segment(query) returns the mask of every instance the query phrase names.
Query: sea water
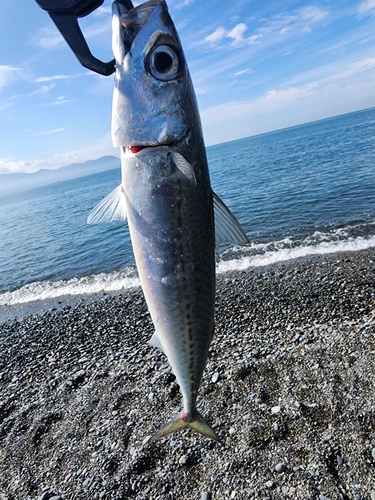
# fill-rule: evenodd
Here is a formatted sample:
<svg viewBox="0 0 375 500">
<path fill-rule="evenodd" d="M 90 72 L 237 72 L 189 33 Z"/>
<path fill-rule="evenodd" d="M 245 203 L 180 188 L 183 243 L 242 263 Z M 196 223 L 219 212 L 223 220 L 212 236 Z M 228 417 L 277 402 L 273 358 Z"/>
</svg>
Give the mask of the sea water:
<svg viewBox="0 0 375 500">
<path fill-rule="evenodd" d="M 224 246 L 218 249 L 217 262 L 218 273 L 254 267 L 310 255 L 363 249 L 375 246 L 375 108 L 218 145 L 207 148 L 212 187 L 238 218 L 252 242 L 245 247 Z M 120 183 L 120 169 L 109 171 L 55 184 L 0 198 L 0 306 L 19 304 L 66 295 L 78 295 L 121 290 L 139 284 L 126 222 L 114 222 L 109 224 L 87 225 L 86 220 L 92 208 Z"/>
</svg>

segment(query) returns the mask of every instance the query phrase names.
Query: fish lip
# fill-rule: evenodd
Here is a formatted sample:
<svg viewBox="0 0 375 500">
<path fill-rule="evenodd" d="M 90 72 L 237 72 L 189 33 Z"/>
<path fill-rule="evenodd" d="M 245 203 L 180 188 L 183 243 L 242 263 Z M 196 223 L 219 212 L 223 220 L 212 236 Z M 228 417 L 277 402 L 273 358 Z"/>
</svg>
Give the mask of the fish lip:
<svg viewBox="0 0 375 500">
<path fill-rule="evenodd" d="M 122 150 L 126 157 L 132 157 L 137 156 L 143 153 L 146 149 L 150 150 L 151 149 L 167 149 L 178 150 L 183 143 L 188 143 L 191 137 L 191 133 L 188 133 L 179 139 L 174 141 L 170 141 L 162 143 L 145 143 L 131 144 L 124 146 L 122 146 Z"/>
<path fill-rule="evenodd" d="M 145 150 L 147 149 L 166 148 L 172 148 L 177 143 L 168 142 L 170 143 L 152 144 L 138 144 L 123 146 L 122 149 L 126 157 L 130 157 L 137 156 Z"/>
</svg>

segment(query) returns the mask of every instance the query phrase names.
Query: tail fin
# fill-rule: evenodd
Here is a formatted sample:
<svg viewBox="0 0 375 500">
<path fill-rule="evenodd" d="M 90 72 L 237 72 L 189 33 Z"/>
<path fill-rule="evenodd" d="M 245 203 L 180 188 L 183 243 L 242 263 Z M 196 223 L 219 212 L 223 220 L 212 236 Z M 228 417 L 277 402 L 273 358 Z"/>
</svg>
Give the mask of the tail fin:
<svg viewBox="0 0 375 500">
<path fill-rule="evenodd" d="M 150 442 L 162 438 L 171 433 L 181 428 L 188 427 L 193 429 L 204 436 L 205 436 L 220 443 L 220 439 L 213 429 L 212 429 L 198 412 L 196 409 L 192 420 L 187 421 L 185 412 L 183 411 L 177 416 L 168 423 L 168 424 L 158 431 L 151 437 Z"/>
</svg>

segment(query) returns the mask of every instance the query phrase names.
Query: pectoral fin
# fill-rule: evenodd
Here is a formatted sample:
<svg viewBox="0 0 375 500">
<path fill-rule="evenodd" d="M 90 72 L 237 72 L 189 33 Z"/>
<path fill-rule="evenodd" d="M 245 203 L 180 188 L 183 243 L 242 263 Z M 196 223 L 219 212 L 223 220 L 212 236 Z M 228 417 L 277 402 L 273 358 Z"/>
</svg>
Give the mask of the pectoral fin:
<svg viewBox="0 0 375 500">
<path fill-rule="evenodd" d="M 220 198 L 213 191 L 214 218 L 215 220 L 215 239 L 216 245 L 229 242 L 240 245 L 250 243 L 248 238 L 242 227 L 236 218 Z"/>
<path fill-rule="evenodd" d="M 191 164 L 180 154 L 176 152 L 172 152 L 171 154 L 174 162 L 177 168 L 177 173 L 179 178 L 188 183 L 190 187 L 197 187 L 197 182 L 194 170 Z"/>
<path fill-rule="evenodd" d="M 123 221 L 126 220 L 126 209 L 125 194 L 122 185 L 121 185 L 116 188 L 99 203 L 92 211 L 88 217 L 87 222 L 89 224 L 105 223 L 117 220 Z"/>
</svg>

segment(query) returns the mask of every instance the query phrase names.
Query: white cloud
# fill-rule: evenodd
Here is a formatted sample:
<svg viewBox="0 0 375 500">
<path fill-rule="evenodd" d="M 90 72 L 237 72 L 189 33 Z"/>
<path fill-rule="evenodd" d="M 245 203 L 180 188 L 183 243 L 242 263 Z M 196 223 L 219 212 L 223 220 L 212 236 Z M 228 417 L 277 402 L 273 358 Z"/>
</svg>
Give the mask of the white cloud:
<svg viewBox="0 0 375 500">
<path fill-rule="evenodd" d="M 375 75 L 374 71 L 370 71 L 375 67 L 375 58 L 370 57 L 353 62 L 351 61 L 345 63 L 339 62 L 336 64 L 332 64 L 326 65 L 309 72 L 304 75 L 299 76 L 303 78 L 304 76 L 313 77 L 318 80 L 323 84 L 329 84 L 343 82 L 341 81 L 347 82 L 348 88 L 350 91 L 350 81 L 359 78 L 364 80 L 370 81 L 371 75 Z M 364 77 L 363 73 L 367 71 L 368 75 Z"/>
<path fill-rule="evenodd" d="M 245 36 L 245 32 L 249 29 L 245 23 L 239 23 L 231 29 L 227 30 L 222 26 L 217 27 L 215 31 L 209 35 L 204 38 L 204 42 L 207 42 L 214 45 L 226 38 L 232 39 L 232 42 L 229 44 L 233 47 L 240 47 L 253 44 L 263 35 L 257 34 L 247 37 Z"/>
<path fill-rule="evenodd" d="M 35 172 L 41 168 L 43 168 L 43 160 L 39 160 L 23 161 L 25 160 L 14 161 L 8 158 L 0 158 L 0 174 L 28 172 L 28 173 Z"/>
<path fill-rule="evenodd" d="M 183 0 L 183 1 L 178 3 L 176 6 L 177 9 L 181 9 L 194 3 L 196 1 L 194 0 Z"/>
<path fill-rule="evenodd" d="M 215 44 L 225 38 L 227 32 L 223 26 L 220 26 L 216 28 L 216 30 L 210 35 L 206 36 L 204 40 L 207 42 L 214 44 Z"/>
<path fill-rule="evenodd" d="M 13 83 L 17 76 L 19 76 L 21 72 L 20 68 L 8 65 L 0 65 L 0 90 L 4 87 Z"/>
<path fill-rule="evenodd" d="M 362 2 L 361 2 L 358 7 L 358 11 L 360 14 L 364 14 L 375 15 L 375 0 L 366 0 Z"/>
<path fill-rule="evenodd" d="M 83 145 L 81 148 L 75 150 L 62 153 L 58 153 L 53 155 L 49 154 L 47 160 L 39 159 L 23 160 L 15 161 L 11 158 L 0 158 L 0 174 L 9 173 L 25 172 L 30 173 L 35 172 L 41 169 L 57 169 L 65 165 L 77 162 L 83 162 L 96 159 L 100 157 L 108 155 L 119 156 L 119 148 L 113 147 L 110 134 L 109 132 L 102 137 Z"/>
<path fill-rule="evenodd" d="M 112 12 L 112 10 L 111 6 L 101 6 L 98 8 L 93 12 L 94 16 L 99 17 L 104 17 L 111 16 Z"/>
<path fill-rule="evenodd" d="M 90 26 L 83 30 L 86 40 L 89 40 L 103 35 L 107 35 L 109 41 L 109 35 L 111 32 L 111 18 L 109 18 L 107 22 L 97 23 L 95 24 Z"/>
<path fill-rule="evenodd" d="M 364 70 L 375 67 L 375 58 L 367 58 L 362 60 L 361 60 L 351 64 L 351 68 L 355 70 L 356 72 Z"/>
<path fill-rule="evenodd" d="M 263 114 L 281 107 L 284 108 L 294 101 L 311 96 L 318 88 L 318 84 L 314 81 L 299 87 L 290 87 L 278 90 L 273 89 L 267 92 L 260 97 L 248 100 L 235 101 L 211 107 L 202 111 L 202 118 L 205 125 L 216 124 L 218 121 L 223 122 L 229 122 L 234 119 L 240 119 L 247 118 L 263 109 Z"/>
<path fill-rule="evenodd" d="M 328 12 L 321 9 L 321 8 L 314 6 L 304 6 L 304 7 L 300 9 L 299 14 L 301 20 L 304 21 L 315 23 L 325 18 L 328 14 Z"/>
<path fill-rule="evenodd" d="M 234 42 L 241 42 L 244 38 L 244 34 L 245 32 L 248 28 L 246 24 L 244 23 L 238 23 L 236 26 L 226 33 L 226 37 L 230 38 L 234 40 Z"/>
<path fill-rule="evenodd" d="M 80 73 L 82 74 L 68 75 L 59 75 L 43 76 L 36 78 L 35 81 L 37 83 L 41 83 L 54 81 L 59 80 L 67 80 L 78 77 L 79 76 L 85 75 L 87 73 Z"/>
<path fill-rule="evenodd" d="M 239 23 L 226 34 L 226 37 L 232 39 L 231 46 L 236 47 L 241 47 L 246 45 L 250 45 L 256 42 L 263 35 L 258 34 L 246 37 L 244 35 L 248 28 L 246 24 L 242 23 Z"/>
<path fill-rule="evenodd" d="M 195 93 L 197 95 L 205 95 L 207 92 L 207 90 L 203 87 L 194 87 Z"/>
<path fill-rule="evenodd" d="M 80 21 L 80 26 L 87 41 L 99 37 L 103 37 L 103 35 L 107 35 L 110 41 L 111 25 L 111 17 L 107 8 L 103 7 L 96 17 L 96 21 L 92 22 L 92 18 L 90 16 L 82 18 Z M 35 47 L 45 50 L 55 49 L 66 44 L 65 40 L 53 23 L 50 23 L 49 25 L 39 29 L 35 35 L 30 39 L 29 44 Z"/>
<path fill-rule="evenodd" d="M 51 89 L 55 87 L 56 85 L 55 83 L 51 83 L 48 85 L 42 85 L 37 89 L 29 94 L 31 96 L 38 95 L 42 95 L 48 93 Z"/>
<path fill-rule="evenodd" d="M 183 9 L 183 8 L 191 5 L 196 2 L 194 1 L 196 0 L 169 0 L 168 3 L 170 9 L 171 7 L 171 10 L 175 9 L 179 10 Z M 140 3 L 139 1 L 138 4 Z"/>
<path fill-rule="evenodd" d="M 29 43 L 33 46 L 39 48 L 47 50 L 54 49 L 65 44 L 66 43 L 60 33 L 57 29 L 53 24 L 42 28 L 37 32 L 35 36 L 32 37 Z"/>
<path fill-rule="evenodd" d="M 273 90 L 275 89 L 269 91 L 264 95 L 263 99 L 267 101 L 274 101 L 283 102 L 298 99 L 307 95 L 311 93 L 312 90 L 318 87 L 318 84 L 315 82 L 310 82 L 309 84 L 299 87 L 289 87 L 285 89 L 279 90 Z"/>
<path fill-rule="evenodd" d="M 250 68 L 247 68 L 236 72 L 234 75 L 234 77 L 237 77 L 245 74 L 249 74 L 253 72 L 252 71 Z"/>
<path fill-rule="evenodd" d="M 299 124 L 349 112 L 375 106 L 375 56 L 356 60 L 339 61 L 335 64 L 327 64 L 312 71 L 293 76 L 294 83 L 284 82 L 283 87 L 270 89 L 261 95 L 246 99 L 233 101 L 205 108 L 201 111 L 202 122 L 207 144 L 214 144 Z"/>
<path fill-rule="evenodd" d="M 292 36 L 295 34 L 311 32 L 313 26 L 318 24 L 328 17 L 329 12 L 316 6 L 307 5 L 291 13 L 281 13 L 270 19 L 264 21 L 257 31 L 259 32 L 269 39 L 278 40 L 287 36 Z"/>
<path fill-rule="evenodd" d="M 206 64 L 195 67 L 191 67 L 191 72 L 193 80 L 195 86 L 206 88 L 208 89 L 214 85 L 224 74 L 226 79 L 228 78 L 233 78 L 234 73 L 247 62 L 244 58 L 242 51 L 231 51 L 230 57 L 209 58 L 209 60 Z"/>
<path fill-rule="evenodd" d="M 35 134 L 33 135 L 38 136 L 42 136 L 57 133 L 65 131 L 65 128 L 56 128 L 58 129 L 53 129 L 48 131 Z"/>
<path fill-rule="evenodd" d="M 292 36 L 296 33 L 307 33 L 312 30 L 312 26 L 317 24 L 328 16 L 328 11 L 312 5 L 308 5 L 292 13 L 280 13 L 269 19 L 262 19 L 260 24 L 252 35 L 247 36 L 248 26 L 242 22 L 236 24 L 233 28 L 227 29 L 223 26 L 219 26 L 210 34 L 195 45 L 202 45 L 207 43 L 213 46 L 218 45 L 226 39 L 231 39 L 230 46 L 236 48 L 247 46 L 260 42 L 263 37 L 267 42 L 274 41 L 278 41 L 281 37 Z M 373 2 L 375 0 L 367 0 Z"/>
<path fill-rule="evenodd" d="M 34 83 L 43 84 L 38 88 L 29 94 L 30 96 L 47 94 L 48 92 L 56 86 L 58 81 L 67 81 L 76 78 L 88 75 L 88 72 L 78 73 L 80 74 L 66 75 L 59 75 L 41 76 L 34 79 Z M 69 102 L 72 102 L 67 100 L 64 101 L 60 98 L 54 102 L 48 105 L 57 105 Z"/>
<path fill-rule="evenodd" d="M 44 105 L 49 106 L 57 106 L 73 102 L 75 101 L 75 99 L 71 100 L 72 99 L 66 99 L 65 96 L 59 96 L 53 101 L 49 103 L 44 104 Z"/>
</svg>

